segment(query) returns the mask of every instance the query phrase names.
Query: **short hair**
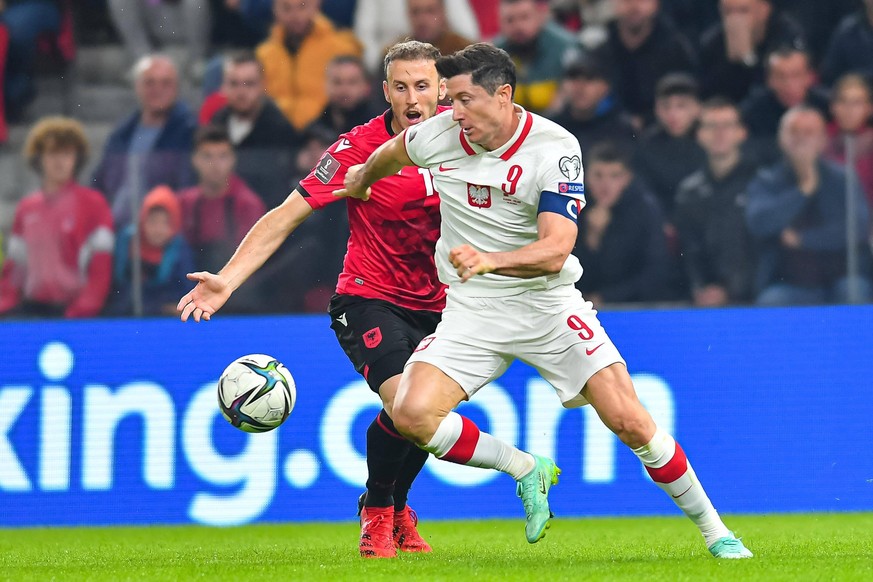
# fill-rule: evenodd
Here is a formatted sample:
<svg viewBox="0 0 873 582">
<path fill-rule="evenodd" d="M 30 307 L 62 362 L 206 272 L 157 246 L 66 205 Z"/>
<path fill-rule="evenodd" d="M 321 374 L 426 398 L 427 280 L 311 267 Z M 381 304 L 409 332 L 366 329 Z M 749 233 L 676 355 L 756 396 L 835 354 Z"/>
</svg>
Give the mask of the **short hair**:
<svg viewBox="0 0 873 582">
<path fill-rule="evenodd" d="M 408 39 L 397 43 L 389 47 L 383 60 L 383 73 L 386 79 L 389 65 L 393 62 L 398 61 L 432 61 L 436 62 L 441 56 L 439 49 L 429 43 Z"/>
<path fill-rule="evenodd" d="M 173 58 L 166 54 L 160 53 L 152 53 L 144 56 L 138 59 L 132 68 L 132 75 L 135 82 L 139 81 L 143 74 L 156 62 L 161 61 L 165 62 L 171 66 L 176 74 L 177 78 L 179 73 L 178 68 Z"/>
<path fill-rule="evenodd" d="M 442 77 L 449 78 L 470 73 L 473 84 L 480 86 L 490 95 L 494 95 L 497 89 L 501 86 L 507 84 L 511 86 L 511 95 L 515 94 L 516 78 L 516 67 L 507 52 L 488 43 L 475 43 L 450 55 L 440 57 L 436 64 L 437 70 Z"/>
<path fill-rule="evenodd" d="M 193 142 L 195 151 L 205 144 L 215 144 L 226 143 L 232 146 L 232 142 L 228 131 L 222 126 L 214 124 L 210 124 L 200 127 L 195 131 Z"/>
<path fill-rule="evenodd" d="M 74 149 L 77 157 L 74 173 L 78 174 L 84 166 L 87 160 L 89 152 L 89 144 L 82 124 L 71 118 L 60 116 L 50 116 L 42 119 L 29 131 L 23 150 L 23 154 L 29 164 L 37 173 L 41 173 L 40 159 L 45 152 L 63 149 Z"/>
<path fill-rule="evenodd" d="M 670 73 L 662 77 L 657 83 L 655 89 L 655 96 L 656 100 L 663 99 L 674 96 L 686 96 L 695 99 L 699 99 L 699 85 L 695 78 L 689 74 L 678 72 L 676 73 Z"/>
<path fill-rule="evenodd" d="M 357 68 L 365 79 L 369 82 L 370 78 L 369 73 L 363 61 L 360 57 L 353 55 L 339 55 L 330 60 L 327 66 L 328 68 L 333 66 L 344 65 L 352 65 Z"/>
<path fill-rule="evenodd" d="M 736 112 L 738 116 L 742 116 L 740 110 L 737 104 L 729 98 L 718 95 L 719 96 L 714 96 L 707 99 L 701 104 L 701 112 L 719 109 L 732 109 Z"/>
<path fill-rule="evenodd" d="M 774 57 L 783 58 L 787 58 L 792 56 L 798 54 L 803 56 L 809 69 L 813 69 L 813 63 L 811 53 L 803 47 L 789 44 L 783 44 L 768 52 L 764 61 L 764 68 L 767 73 L 769 73 L 771 68 L 771 61 Z"/>
<path fill-rule="evenodd" d="M 263 65 L 254 52 L 250 50 L 239 50 L 228 53 L 223 60 L 223 70 L 226 71 L 234 66 L 249 64 L 254 64 L 257 68 L 260 76 L 263 77 L 264 73 Z"/>
<path fill-rule="evenodd" d="M 588 164 L 598 163 L 616 163 L 620 164 L 628 170 L 632 170 L 631 159 L 631 155 L 627 148 L 616 142 L 607 140 L 605 141 L 597 142 L 586 156 Z"/>
<path fill-rule="evenodd" d="M 868 97 L 868 100 L 873 101 L 873 88 L 869 79 L 864 75 L 857 73 L 847 73 L 839 78 L 834 84 L 832 94 L 832 100 L 836 99 L 837 95 L 842 91 L 853 86 L 862 88 L 866 93 Z"/>
</svg>

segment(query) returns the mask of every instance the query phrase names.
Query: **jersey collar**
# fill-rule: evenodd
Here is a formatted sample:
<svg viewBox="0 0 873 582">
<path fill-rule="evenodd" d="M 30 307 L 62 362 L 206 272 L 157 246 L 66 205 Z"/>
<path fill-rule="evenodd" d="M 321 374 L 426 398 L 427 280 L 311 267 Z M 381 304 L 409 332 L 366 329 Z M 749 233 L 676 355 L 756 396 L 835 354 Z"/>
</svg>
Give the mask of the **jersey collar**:
<svg viewBox="0 0 873 582">
<path fill-rule="evenodd" d="M 533 120 L 532 115 L 519 105 L 514 104 L 514 108 L 518 113 L 520 117 L 520 122 L 518 127 L 512 137 L 502 146 L 490 152 L 485 151 L 480 147 L 474 149 L 474 145 L 467 141 L 463 131 L 459 132 L 461 146 L 468 155 L 475 155 L 478 153 L 475 149 L 482 150 L 482 153 L 489 153 L 499 157 L 506 162 L 513 156 L 520 147 L 530 132 Z"/>
</svg>

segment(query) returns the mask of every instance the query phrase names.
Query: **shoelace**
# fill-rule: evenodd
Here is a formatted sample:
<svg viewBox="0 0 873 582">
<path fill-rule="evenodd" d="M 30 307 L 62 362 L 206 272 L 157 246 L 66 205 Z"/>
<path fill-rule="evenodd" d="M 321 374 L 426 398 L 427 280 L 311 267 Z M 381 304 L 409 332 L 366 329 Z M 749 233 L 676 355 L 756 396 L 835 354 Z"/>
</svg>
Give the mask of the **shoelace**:
<svg viewBox="0 0 873 582">
<path fill-rule="evenodd" d="M 523 481 L 518 481 L 517 496 L 521 497 L 526 514 L 530 515 L 533 510 L 533 496 L 528 495 L 526 496 L 523 494 L 532 489 L 536 489 L 537 484 L 535 479 L 526 479 Z"/>
<path fill-rule="evenodd" d="M 382 524 L 385 522 L 386 516 L 383 514 L 376 514 L 364 521 L 364 527 L 367 531 L 367 533 L 362 534 L 362 538 L 373 540 L 369 532 L 377 529 L 381 529 Z"/>
</svg>

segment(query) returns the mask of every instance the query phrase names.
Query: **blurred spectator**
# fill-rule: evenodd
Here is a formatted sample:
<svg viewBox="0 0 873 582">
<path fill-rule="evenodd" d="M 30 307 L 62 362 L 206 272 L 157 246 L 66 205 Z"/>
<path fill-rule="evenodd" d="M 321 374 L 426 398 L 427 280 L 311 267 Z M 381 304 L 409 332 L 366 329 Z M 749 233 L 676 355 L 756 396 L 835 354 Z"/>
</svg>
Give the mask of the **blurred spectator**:
<svg viewBox="0 0 873 582">
<path fill-rule="evenodd" d="M 846 164 L 846 150 L 847 140 L 851 139 L 854 143 L 855 167 L 862 188 L 866 195 L 869 207 L 873 209 L 873 124 L 873 90 L 867 80 L 860 75 L 850 73 L 841 78 L 835 85 L 830 109 L 833 117 L 833 123 L 828 127 L 829 143 L 825 153 L 825 157 L 840 164 Z"/>
<path fill-rule="evenodd" d="M 357 0 L 326 0 L 322 5 L 322 13 L 338 28 L 351 29 L 354 25 L 354 20 L 357 4 Z"/>
<path fill-rule="evenodd" d="M 328 65 L 326 73 L 326 90 L 328 97 L 327 106 L 314 123 L 332 132 L 335 138 L 354 127 L 364 123 L 384 110 L 376 104 L 371 97 L 372 91 L 372 83 L 362 62 L 358 57 L 348 56 L 340 56 L 332 60 Z"/>
<path fill-rule="evenodd" d="M 295 128 L 301 130 L 314 121 L 327 104 L 327 97 L 325 89 L 325 68 L 334 57 L 341 55 L 360 56 L 361 48 L 357 40 L 349 32 L 336 30 L 328 19 L 319 12 L 321 0 L 274 0 L 274 14 L 276 22 L 268 39 L 258 47 L 256 53 L 263 66 L 266 90 Z"/>
<path fill-rule="evenodd" d="M 670 72 L 682 72 L 693 73 L 696 68 L 696 60 L 689 43 L 669 20 L 659 13 L 659 0 L 615 0 L 616 18 L 607 25 L 607 39 L 604 44 L 594 49 L 594 54 L 604 62 L 611 73 L 613 89 L 623 108 L 638 120 L 640 128 L 651 120 L 655 96 L 655 87 L 659 79 Z"/>
<path fill-rule="evenodd" d="M 576 284 L 586 299 L 597 305 L 607 303 L 656 301 L 664 299 L 667 294 L 670 265 L 663 228 L 663 216 L 656 202 L 634 178 L 628 155 L 613 144 L 603 142 L 591 149 L 586 161 L 586 191 L 588 203 L 580 215 L 578 237 L 574 251 L 585 267 L 585 273 Z"/>
<path fill-rule="evenodd" d="M 701 36 L 707 30 L 720 21 L 718 0 L 661 0 L 662 12 L 674 23 L 690 42 L 695 53 L 699 54 Z"/>
<path fill-rule="evenodd" d="M 692 174 L 681 183 L 676 199 L 675 218 L 684 263 L 694 305 L 708 307 L 751 301 L 754 264 L 752 245 L 745 219 L 746 190 L 758 166 L 742 156 L 741 147 L 747 135 L 737 107 L 723 98 L 713 98 L 703 104 L 697 132 L 698 141 L 706 152 L 707 162 L 704 167 Z"/>
<path fill-rule="evenodd" d="M 27 106 L 35 97 L 34 68 L 39 46 L 39 37 L 44 34 L 58 32 L 61 21 L 61 14 L 57 0 L 0 0 L 0 23 L 8 32 L 8 53 L 3 84 L 5 99 L 6 118 L 13 120 L 19 118 Z"/>
<path fill-rule="evenodd" d="M 111 212 L 102 194 L 77 184 L 76 176 L 87 160 L 88 144 L 83 127 L 75 120 L 59 117 L 49 117 L 37 123 L 29 133 L 23 152 L 31 167 L 39 174 L 41 185 L 38 191 L 23 198 L 17 206 L 7 255 L 0 278 L 0 314 L 19 316 L 62 316 L 70 318 L 95 316 L 102 310 L 110 287 L 114 238 Z"/>
<path fill-rule="evenodd" d="M 643 133 L 636 150 L 635 167 L 638 175 L 652 190 L 668 217 L 672 216 L 678 186 L 685 178 L 705 165 L 706 156 L 696 139 L 695 132 L 700 110 L 697 83 L 691 76 L 681 73 L 673 73 L 660 80 L 656 90 L 655 116 L 658 122 Z"/>
<path fill-rule="evenodd" d="M 268 208 L 276 207 L 292 190 L 291 171 L 296 152 L 301 143 L 301 137 L 271 99 L 265 93 L 262 65 L 252 52 L 244 51 L 224 58 L 223 92 L 228 104 L 216 113 L 211 122 L 226 128 L 237 156 L 236 170 L 242 180 L 256 192 Z"/>
<path fill-rule="evenodd" d="M 413 29 L 406 0 L 358 0 L 355 11 L 354 22 L 354 33 L 364 47 L 363 61 L 372 75 L 382 75 L 382 60 L 386 47 L 399 38 L 409 35 Z M 468 0 L 439 0 L 445 4 L 444 10 L 447 16 L 448 28 L 463 37 L 475 40 L 480 38 L 476 17 Z"/>
<path fill-rule="evenodd" d="M 750 231 L 759 244 L 759 265 L 757 277 L 760 291 L 756 301 L 762 305 L 785 305 L 830 302 L 846 302 L 849 298 L 847 271 L 847 215 L 846 211 L 847 177 L 843 169 L 821 159 L 827 140 L 825 121 L 820 112 L 802 104 L 791 109 L 784 115 L 779 128 L 779 141 L 785 160 L 762 172 L 751 182 L 748 192 L 747 220 Z M 858 212 L 850 218 L 857 223 L 857 247 L 863 272 L 859 282 L 861 300 L 870 301 L 871 288 L 868 276 L 870 262 L 867 244 L 868 210 L 860 190 L 855 190 Z"/>
<path fill-rule="evenodd" d="M 516 65 L 517 81 L 513 100 L 530 111 L 543 112 L 552 106 L 557 94 L 564 64 L 581 52 L 581 47 L 572 35 L 550 20 L 547 3 L 539 0 L 501 0 L 500 11 L 501 35 L 494 41 L 495 45 L 507 51 Z"/>
<path fill-rule="evenodd" d="M 209 44 L 211 14 L 209 2 L 205 0 L 108 0 L 112 20 L 132 60 L 138 60 L 158 50 L 152 39 L 159 41 L 161 48 L 167 45 L 185 41 L 189 61 L 185 64 L 187 73 L 194 79 L 199 81 L 202 76 Z"/>
<path fill-rule="evenodd" d="M 577 34 L 582 44 L 587 48 L 595 47 L 603 43 L 607 37 L 607 24 L 615 18 L 615 6 L 613 0 L 552 0 L 549 2 L 554 20 L 564 28 Z"/>
<path fill-rule="evenodd" d="M 344 204 L 330 204 L 320 209 L 295 229 L 293 237 L 289 237 L 277 251 L 258 272 L 263 281 L 268 281 L 262 296 L 270 312 L 323 312 L 325 306 L 335 291 L 337 273 L 341 272 L 347 247 L 349 232 L 347 211 Z M 296 185 L 315 168 L 324 153 L 338 139 L 333 131 L 314 123 L 303 134 L 303 144 L 297 153 L 293 181 Z"/>
<path fill-rule="evenodd" d="M 135 89 L 140 108 L 119 124 L 108 138 L 102 158 L 94 173 L 92 184 L 110 200 L 117 229 L 123 229 L 139 212 L 140 202 L 145 193 L 162 183 L 176 190 L 193 184 L 193 175 L 189 159 L 193 132 L 196 126 L 195 120 L 185 104 L 178 100 L 178 72 L 172 61 L 166 56 L 154 55 L 141 58 L 134 68 Z"/>
<path fill-rule="evenodd" d="M 746 97 L 753 85 L 764 82 L 764 57 L 778 48 L 789 46 L 805 48 L 805 41 L 802 29 L 796 21 L 786 15 L 775 12 L 771 0 L 720 0 L 721 22 L 705 32 L 701 40 L 701 53 L 703 94 L 707 97 L 718 95 L 724 96 L 738 103 Z"/>
<path fill-rule="evenodd" d="M 812 63 L 818 63 L 824 54 L 834 32 L 845 17 L 857 11 L 864 0 L 835 0 L 817 1 L 775 0 L 775 5 L 779 10 L 793 18 L 800 26 L 804 33 L 812 59 Z"/>
<path fill-rule="evenodd" d="M 572 133 L 579 140 L 583 153 L 599 142 L 608 141 L 619 143 L 625 148 L 632 149 L 635 136 L 635 129 L 629 117 L 621 110 L 612 94 L 609 77 L 602 65 L 590 56 L 583 56 L 571 60 L 564 69 L 561 87 L 564 105 L 560 112 L 551 119 Z"/>
<path fill-rule="evenodd" d="M 6 143 L 7 135 L 7 128 L 5 102 L 5 75 L 6 63 L 8 55 L 8 43 L 9 39 L 8 30 L 2 21 L 0 21 L 0 144 Z"/>
<path fill-rule="evenodd" d="M 500 0 L 469 0 L 469 3 L 475 15 L 475 19 L 478 25 L 479 33 L 478 37 L 474 36 L 468 37 L 483 41 L 490 41 L 499 34 L 500 27 L 499 20 L 499 8 Z"/>
<path fill-rule="evenodd" d="M 789 108 L 802 104 L 810 105 L 827 115 L 829 103 L 828 95 L 824 90 L 815 86 L 815 73 L 808 53 L 802 49 L 786 47 L 770 53 L 766 60 L 766 85 L 754 88 L 747 98 L 741 105 L 744 122 L 749 131 L 751 151 L 758 158 L 760 163 L 773 163 L 781 156 L 776 138 L 780 119 Z"/>
<path fill-rule="evenodd" d="M 446 11 L 445 0 L 406 0 L 407 13 L 410 24 L 410 29 L 394 41 L 394 43 L 409 39 L 432 44 L 444 55 L 448 55 L 460 50 L 476 41 L 454 32 L 449 26 Z"/>
<path fill-rule="evenodd" d="M 178 193 L 182 209 L 182 230 L 193 252 L 195 269 L 216 272 L 225 264 L 248 231 L 266 210 L 264 203 L 234 172 L 235 156 L 229 135 L 221 126 L 205 126 L 198 129 L 194 139 L 193 163 L 199 178 L 198 185 Z M 232 309 L 249 312 L 259 310 L 259 286 L 256 282 L 235 301 Z"/>
<path fill-rule="evenodd" d="M 864 6 L 854 14 L 846 17 L 840 24 L 836 31 L 832 33 L 830 43 L 820 66 L 820 70 L 822 81 L 829 85 L 833 84 L 837 79 L 846 73 L 851 72 L 862 73 L 873 79 L 873 58 L 869 55 L 873 54 L 873 0 L 863 0 Z"/>
<path fill-rule="evenodd" d="M 158 315 L 175 314 L 178 297 L 185 293 L 189 285 L 186 274 L 194 270 L 190 248 L 181 233 L 181 209 L 175 193 L 166 186 L 159 186 L 145 196 L 140 214 L 138 231 L 132 224 L 117 236 L 113 272 L 113 289 L 105 314 L 118 316 L 135 315 L 133 269 L 139 267 L 142 287 L 142 315 Z M 139 261 L 134 260 L 135 246 L 132 239 L 139 234 Z"/>
<path fill-rule="evenodd" d="M 218 44 L 238 47 L 253 48 L 265 39 L 273 22 L 273 0 L 213 0 L 214 11 L 213 16 L 214 39 Z"/>
</svg>

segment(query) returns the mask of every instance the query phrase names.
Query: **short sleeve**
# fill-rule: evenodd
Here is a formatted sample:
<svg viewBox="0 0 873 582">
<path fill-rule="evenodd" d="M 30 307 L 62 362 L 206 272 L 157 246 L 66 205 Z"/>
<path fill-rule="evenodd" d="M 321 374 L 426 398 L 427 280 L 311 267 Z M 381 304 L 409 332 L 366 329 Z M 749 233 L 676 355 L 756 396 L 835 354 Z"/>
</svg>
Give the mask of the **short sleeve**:
<svg viewBox="0 0 873 582">
<path fill-rule="evenodd" d="M 542 171 L 538 187 L 540 192 L 547 191 L 579 200 L 585 205 L 584 174 L 582 165 L 581 148 L 574 136 L 568 136 L 559 141 L 554 148 L 549 148 L 541 167 Z"/>
<path fill-rule="evenodd" d="M 401 135 L 408 156 L 415 165 L 421 167 L 431 167 L 447 161 L 460 158 L 467 155 L 462 148 L 460 138 L 460 130 L 457 123 L 452 120 L 451 111 L 446 111 L 421 123 L 407 128 Z"/>
<path fill-rule="evenodd" d="M 334 191 L 342 188 L 346 173 L 351 166 L 364 163 L 372 152 L 370 148 L 362 147 L 361 143 L 352 139 L 347 136 L 343 136 L 326 150 L 310 173 L 301 180 L 297 190 L 313 209 L 319 209 L 340 199 L 333 195 Z"/>
</svg>

